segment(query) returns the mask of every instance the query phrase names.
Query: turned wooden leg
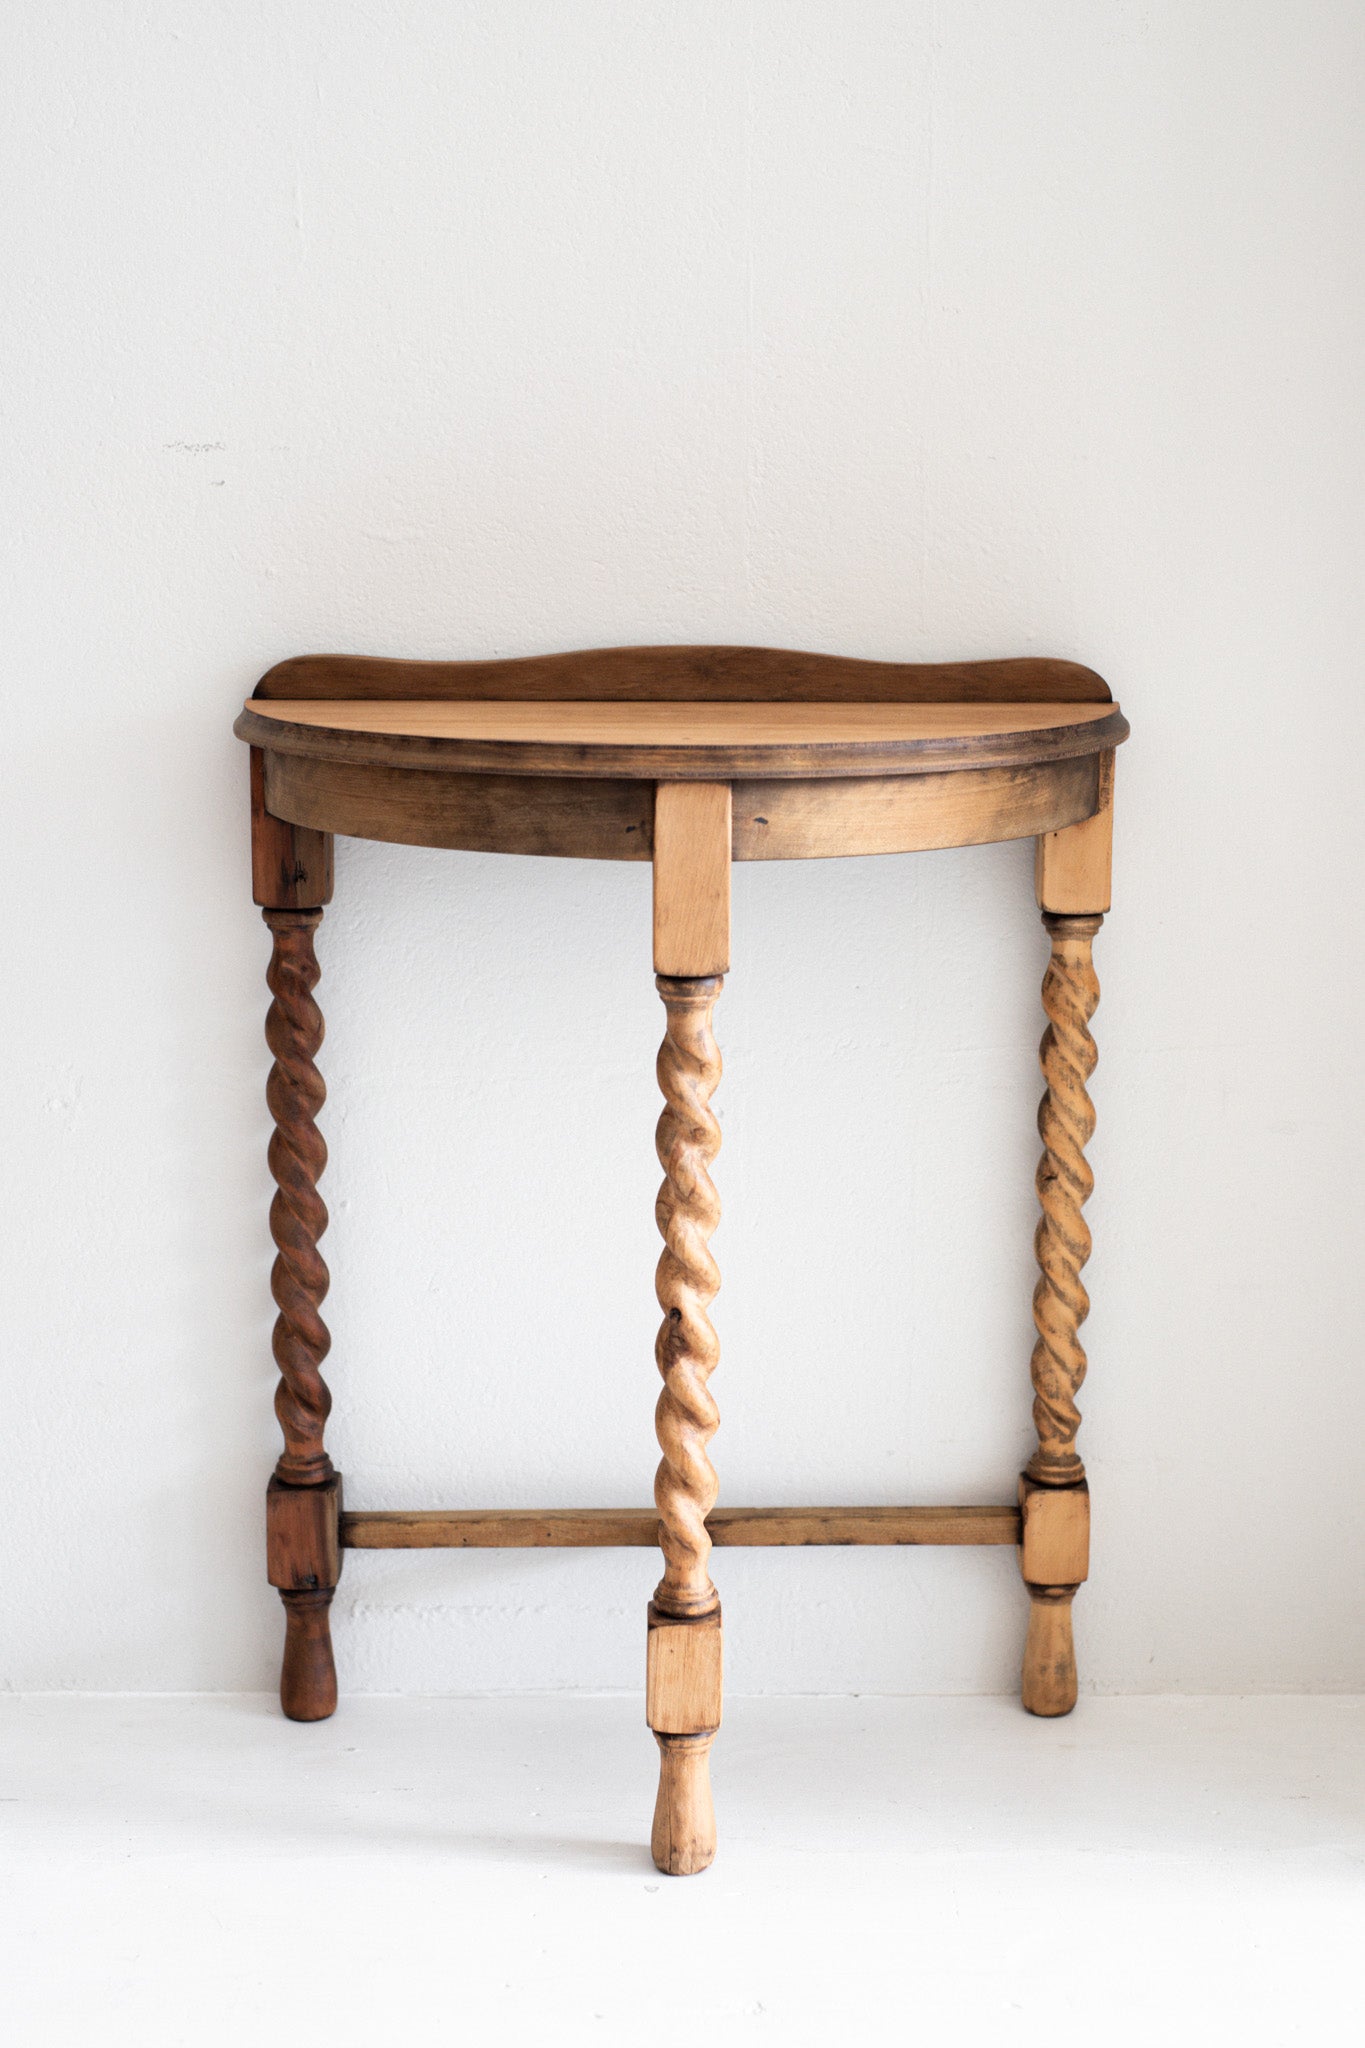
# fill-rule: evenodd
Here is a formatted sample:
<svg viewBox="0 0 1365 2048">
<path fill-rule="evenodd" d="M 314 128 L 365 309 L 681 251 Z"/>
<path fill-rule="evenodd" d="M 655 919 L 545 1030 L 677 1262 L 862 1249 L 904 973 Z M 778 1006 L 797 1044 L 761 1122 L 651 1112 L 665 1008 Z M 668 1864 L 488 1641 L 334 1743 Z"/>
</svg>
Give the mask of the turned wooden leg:
<svg viewBox="0 0 1365 2048">
<path fill-rule="evenodd" d="M 1037 1119 L 1043 1150 L 1035 1181 L 1041 1212 L 1034 1241 L 1039 1274 L 1032 1303 L 1037 1336 L 1031 1361 L 1037 1448 L 1019 1482 L 1022 1523 L 1020 1562 L 1031 1602 L 1022 1676 L 1022 1704 L 1038 1716 L 1063 1716 L 1075 1706 L 1078 1688 L 1072 1629 L 1073 1596 L 1088 1574 L 1089 1494 L 1076 1442 L 1080 1418 L 1076 1399 L 1088 1365 L 1079 1332 L 1090 1306 L 1081 1277 L 1092 1243 L 1082 1211 L 1094 1183 L 1084 1152 L 1096 1122 L 1087 1087 L 1098 1058 L 1089 1025 L 1100 998 L 1091 947 L 1109 902 L 1112 761 L 1102 764 L 1100 810 L 1094 818 L 1039 840 L 1037 876 L 1039 900 L 1052 951 L 1043 986 L 1043 1004 L 1049 1021 L 1039 1049 L 1045 1088 Z"/>
<path fill-rule="evenodd" d="M 709 1757 L 716 1731 L 700 1734 L 669 1734 L 656 1730 L 654 1735 L 661 1753 L 660 1776 L 650 1840 L 651 1855 L 658 1870 L 669 1875 L 695 1875 L 705 1870 L 715 1858 L 716 1826 L 709 1771 Z M 720 1616 L 717 1612 L 711 1634 L 715 1643 L 717 1713 L 719 1717 Z"/>
<path fill-rule="evenodd" d="M 708 1866 L 716 1849 L 707 1757 L 721 1716 L 721 1609 L 708 1569 L 711 1541 L 705 1525 L 719 1488 L 706 1448 L 718 1424 L 718 1411 L 707 1384 L 720 1349 L 706 1310 L 720 1283 L 707 1243 L 719 1219 L 719 1202 L 707 1169 L 719 1149 L 721 1131 L 708 1105 L 721 1071 L 710 1020 L 722 979 L 680 980 L 658 977 L 669 1018 L 657 1068 L 666 1103 L 656 1141 L 665 1176 L 655 1209 L 664 1244 L 655 1282 L 663 1318 L 656 1344 L 656 1361 L 664 1383 L 656 1410 L 656 1429 L 662 1453 L 655 1484 L 664 1572 L 649 1610 L 647 1716 L 663 1757 L 651 1845 L 657 1865 L 670 1874 L 691 1874 Z"/>
<path fill-rule="evenodd" d="M 280 1374 L 274 1406 L 286 1442 L 275 1475 L 288 1485 L 310 1486 L 330 1480 L 334 1471 L 322 1439 L 332 1399 L 320 1370 L 331 1340 L 319 1310 L 329 1286 L 329 1273 L 317 1247 L 329 1219 L 316 1185 L 326 1165 L 326 1147 L 314 1120 L 325 1099 L 325 1087 L 313 1060 L 325 1033 L 321 1014 L 311 994 L 319 976 L 312 938 L 322 911 L 267 911 L 263 915 L 275 938 L 267 979 L 273 998 L 266 1017 L 266 1039 L 274 1058 L 267 1084 L 267 1100 L 275 1125 L 267 1156 L 276 1187 L 269 1224 L 277 1252 L 270 1280 L 278 1312 L 271 1345 Z"/>
<path fill-rule="evenodd" d="M 1065 1715 L 1076 1705 L 1078 1687 L 1070 1609 L 1077 1589 L 1088 1575 L 1089 1495 L 1084 1482 L 1064 1488 L 1040 1487 L 1024 1476 L 1018 1485 L 1022 1513 L 1021 1568 L 1030 1597 L 1029 1620 L 1023 1664 L 1022 1701 L 1029 1712 L 1046 1717 Z"/>
<path fill-rule="evenodd" d="M 271 1342 L 280 1377 L 274 1404 L 285 1442 L 267 1497 L 268 1580 L 280 1591 L 287 1622 L 280 1694 L 286 1716 L 305 1721 L 326 1718 L 335 1710 L 337 1694 L 328 1612 L 340 1571 L 339 1523 L 341 1488 L 322 1438 L 332 1400 L 320 1369 L 331 1342 L 320 1312 L 330 1278 L 317 1246 L 329 1219 L 317 1187 L 328 1155 L 315 1121 L 326 1091 L 314 1061 L 325 1031 L 313 993 L 319 973 L 312 940 L 331 892 L 331 837 L 284 824 L 265 810 L 263 762 L 252 750 L 253 870 L 256 895 L 273 938 L 265 1038 L 274 1057 L 266 1097 L 275 1126 L 267 1156 L 276 1187 L 269 1223 L 277 1251 L 270 1282 L 278 1313 Z"/>
<path fill-rule="evenodd" d="M 282 1709 L 288 1718 L 300 1721 L 324 1720 L 336 1710 L 337 1684 L 331 1644 L 329 1611 L 340 1572 L 341 1480 L 336 1474 L 328 1481 L 305 1487 L 287 1485 L 277 1477 L 271 1479 L 267 1496 L 267 1542 L 269 1582 L 279 1590 L 286 1617 L 286 1639 L 280 1687 Z"/>
<path fill-rule="evenodd" d="M 1082 1209 L 1094 1181 L 1083 1152 L 1096 1122 L 1085 1084 L 1096 1065 L 1096 1049 L 1087 1027 L 1100 993 L 1091 961 L 1091 942 L 1101 918 L 1044 914 L 1053 945 L 1042 996 L 1049 1019 L 1040 1054 L 1046 1087 L 1038 1115 L 1044 1149 L 1035 1181 L 1042 1213 L 1034 1240 L 1040 1275 L 1032 1302 L 1037 1336 L 1031 1363 L 1037 1447 L 1020 1484 L 1025 1514 L 1020 1565 L 1030 1593 L 1030 1621 L 1024 1661 L 1022 1696 L 1028 1710 L 1043 1715 L 1066 1714 L 1076 1703 L 1077 1689 L 1070 1604 L 1085 1574 L 1088 1503 L 1083 1464 L 1074 1446 L 1080 1418 L 1075 1400 L 1088 1365 L 1078 1333 L 1090 1306 L 1080 1275 L 1092 1248 Z M 1046 1515 L 1049 1547 L 1030 1541 L 1029 1510 Z"/>
<path fill-rule="evenodd" d="M 720 1348 L 707 1312 L 720 1284 L 708 1243 L 719 1219 L 719 1200 L 708 1170 L 720 1147 L 720 1127 L 709 1105 L 722 1071 L 711 1020 L 728 964 L 730 793 L 727 785 L 660 785 L 655 811 L 655 964 L 668 1022 L 656 1069 L 665 1104 L 655 1139 L 664 1176 L 655 1211 L 664 1246 L 655 1275 L 662 1320 L 654 1353 L 663 1384 L 655 1414 L 662 1457 L 654 1484 L 664 1570 L 648 1612 L 647 1717 L 662 1756 L 651 1843 L 654 1861 L 668 1875 L 691 1875 L 707 1868 L 716 1851 L 708 1756 L 722 1716 L 722 1643 L 720 1598 L 709 1576 L 710 1539 L 705 1522 L 719 1491 L 707 1448 L 719 1419 L 708 1385 Z"/>
</svg>

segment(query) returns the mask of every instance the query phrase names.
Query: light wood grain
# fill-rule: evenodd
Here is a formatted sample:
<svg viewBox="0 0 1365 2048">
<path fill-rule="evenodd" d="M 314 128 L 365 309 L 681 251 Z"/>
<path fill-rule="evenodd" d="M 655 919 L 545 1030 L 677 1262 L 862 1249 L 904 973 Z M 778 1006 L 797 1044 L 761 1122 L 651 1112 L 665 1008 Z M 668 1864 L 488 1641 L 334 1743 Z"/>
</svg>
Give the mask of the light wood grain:
<svg viewBox="0 0 1365 2048">
<path fill-rule="evenodd" d="M 406 698 L 560 701 L 566 699 L 788 701 L 1108 701 L 1109 688 L 1095 672 L 1069 660 L 1036 657 L 941 663 L 905 663 L 772 648 L 724 645 L 668 645 L 580 650 L 524 657 L 454 661 L 414 661 L 334 654 L 296 656 L 274 666 L 257 687 L 258 698 L 350 698 L 377 701 Z"/>
<path fill-rule="evenodd" d="M 732 851 L 736 861 L 825 858 L 894 853 L 979 844 L 1024 837 L 1088 816 L 1098 798 L 1094 756 L 1032 766 L 879 778 L 743 781 L 734 784 Z"/>
<path fill-rule="evenodd" d="M 1037 841 L 1035 860 L 1035 888 L 1039 906 L 1045 912 L 1082 915 L 1107 912 L 1111 905 L 1112 840 L 1115 755 L 1110 749 L 1097 758 L 1097 803 L 1094 813 L 1084 821 L 1041 833 Z"/>
<path fill-rule="evenodd" d="M 731 792 L 728 783 L 659 784 L 656 792 L 653 828 L 653 955 L 656 974 L 682 978 L 722 976 L 729 967 L 731 888 Z"/>
<path fill-rule="evenodd" d="M 722 1719 L 722 1628 L 719 1608 L 696 1620 L 680 1620 L 660 1613 L 651 1605 L 648 1618 L 646 1696 L 646 1720 L 655 1733 L 696 1734 L 716 1731 Z"/>
<path fill-rule="evenodd" d="M 1017 1544 L 1020 1540 L 1021 1512 L 1013 1505 L 953 1506 L 716 1507 L 706 1518 L 706 1529 L 714 1547 L 776 1547 L 878 1545 L 976 1546 Z M 348 1510 L 341 1518 L 341 1542 L 345 1547 L 366 1549 L 624 1547 L 652 1548 L 658 1541 L 658 1511 L 651 1509 L 498 1510 Z"/>
<path fill-rule="evenodd" d="M 1026 1582 L 1048 1586 L 1064 1585 L 1077 1586 L 1088 1577 L 1090 1517 L 1089 1491 L 1085 1481 L 1066 1487 L 1043 1487 L 1024 1475 L 1019 1482 L 1021 1519 L 1020 1568 Z"/>
<path fill-rule="evenodd" d="M 584 747 L 636 747 L 660 744 L 696 748 L 948 740 L 1093 724 L 1113 717 L 1112 705 L 1048 703 L 1017 705 L 932 703 L 908 704 L 811 703 L 755 706 L 741 703 L 565 703 L 400 701 L 379 703 L 248 700 L 245 708 L 268 720 L 362 734 L 382 734 L 444 740 L 482 740 Z"/>
<path fill-rule="evenodd" d="M 656 1131 L 656 1151 L 665 1175 L 656 1200 L 656 1221 L 664 1243 L 656 1271 L 656 1294 L 663 1314 L 654 1350 L 662 1385 L 654 1416 L 661 1455 L 654 1488 L 663 1571 L 648 1614 L 652 1631 L 669 1619 L 715 1630 L 714 1684 L 719 1691 L 720 1602 L 707 1568 L 712 1544 L 705 1519 L 715 1506 L 718 1482 L 707 1451 L 719 1419 L 709 1383 L 720 1349 L 708 1312 L 720 1278 L 708 1244 L 719 1218 L 719 1200 L 709 1172 L 720 1145 L 720 1127 L 710 1105 L 722 1068 L 710 1021 L 723 984 L 719 974 L 681 976 L 660 973 L 655 978 L 668 1018 L 656 1068 L 665 1104 Z M 666 959 L 728 957 L 730 789 L 692 785 L 681 791 L 658 790 L 655 821 L 655 951 Z M 656 1729 L 662 1766 L 652 1834 L 654 1861 L 670 1875 L 693 1874 L 710 1864 L 716 1841 L 707 1759 L 715 1721 L 687 1726 L 678 1707 Z M 664 918 L 660 919 L 660 875 L 664 875 Z"/>
<path fill-rule="evenodd" d="M 1037 1121 L 1044 1148 L 1035 1179 L 1041 1213 L 1034 1241 L 1039 1274 L 1033 1305 L 1037 1337 L 1030 1364 L 1034 1393 L 1033 1413 L 1038 1445 L 1021 1480 L 1021 1566 L 1029 1591 L 1030 1609 L 1021 1685 L 1023 1704 L 1032 1713 L 1052 1717 L 1071 1712 L 1078 1695 L 1071 1602 L 1088 1569 L 1089 1496 L 1076 1441 L 1080 1418 L 1076 1400 L 1088 1366 L 1079 1333 L 1090 1305 L 1081 1277 L 1092 1245 L 1082 1210 L 1094 1183 L 1084 1149 L 1094 1131 L 1095 1113 L 1086 1087 L 1098 1059 L 1089 1026 L 1100 996 L 1092 958 L 1092 941 L 1102 921 L 1100 914 L 1068 915 L 1043 912 L 1052 950 L 1043 986 L 1043 1003 L 1049 1021 L 1039 1051 L 1045 1087 Z"/>
<path fill-rule="evenodd" d="M 716 1824 L 709 1775 L 709 1755 L 715 1736 L 711 1732 L 695 1735 L 655 1734 L 661 1757 L 660 1777 L 651 1834 L 651 1854 L 658 1870 L 673 1877 L 701 1874 L 715 1858 Z"/>
<path fill-rule="evenodd" d="M 1028 1629 L 1024 1654 L 1021 1696 L 1026 1711 L 1045 1718 L 1062 1717 L 1074 1709 L 1079 1692 L 1072 1623 L 1073 1586 L 1044 1587 L 1030 1585 Z"/>
<path fill-rule="evenodd" d="M 708 1384 L 719 1358 L 719 1341 L 707 1313 L 721 1281 L 708 1244 L 719 1220 L 720 1203 L 710 1172 L 721 1143 L 720 1125 L 710 1105 L 722 1071 L 711 1015 L 722 986 L 720 978 L 684 979 L 656 976 L 667 1013 L 667 1030 L 658 1054 L 657 1073 L 665 1104 L 656 1129 L 656 1150 L 664 1175 L 656 1200 L 656 1223 L 664 1241 L 654 1281 L 662 1317 L 655 1344 L 655 1361 L 662 1383 L 654 1417 L 661 1454 L 654 1489 L 665 1572 L 653 1596 L 659 1611 L 686 1617 L 715 1610 L 720 1601 L 707 1571 L 711 1542 L 705 1523 L 717 1500 L 717 1479 L 707 1451 L 718 1424 L 718 1410 Z"/>
<path fill-rule="evenodd" d="M 1090 1307 L 1081 1274 L 1091 1252 L 1091 1236 L 1082 1211 L 1093 1187 L 1093 1174 L 1084 1153 L 1095 1127 L 1095 1111 L 1086 1087 L 1097 1063 L 1097 1050 L 1088 1026 L 1100 999 L 1091 943 L 1102 919 L 1044 914 L 1051 941 L 1051 955 L 1043 985 L 1043 1003 L 1049 1022 L 1039 1049 L 1045 1088 L 1037 1116 L 1043 1147 L 1035 1182 L 1041 1212 L 1034 1239 L 1039 1274 L 1032 1303 L 1037 1336 L 1031 1360 L 1037 1449 L 1027 1468 L 1031 1478 L 1052 1486 L 1075 1484 L 1085 1476 L 1075 1444 L 1080 1418 L 1076 1400 L 1088 1366 L 1079 1332 Z"/>
<path fill-rule="evenodd" d="M 247 704 L 233 728 L 242 739 L 268 750 L 384 766 L 529 775 L 648 778 L 658 781 L 913 774 L 1023 765 L 1101 752 L 1118 744 L 1129 728 L 1113 704 L 887 704 L 599 703 L 370 702 L 254 699 Z"/>
<path fill-rule="evenodd" d="M 709 1778 L 709 1752 L 722 1715 L 722 1622 L 718 1605 L 702 1616 L 681 1620 L 651 1604 L 648 1616 L 646 1716 L 660 1750 L 660 1776 L 650 1846 L 657 1867 L 668 1875 L 695 1875 L 713 1860 L 716 1840 L 715 1816 Z"/>
</svg>

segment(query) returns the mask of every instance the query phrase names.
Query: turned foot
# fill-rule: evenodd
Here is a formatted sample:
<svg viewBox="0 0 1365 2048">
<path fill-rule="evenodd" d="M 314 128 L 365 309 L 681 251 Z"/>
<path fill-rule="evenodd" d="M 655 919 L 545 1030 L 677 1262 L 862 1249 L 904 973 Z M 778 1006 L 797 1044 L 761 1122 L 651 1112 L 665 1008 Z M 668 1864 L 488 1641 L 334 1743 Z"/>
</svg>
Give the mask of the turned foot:
<svg viewBox="0 0 1365 2048">
<path fill-rule="evenodd" d="M 341 1481 L 337 1474 L 327 1484 L 295 1488 L 273 1478 L 267 1492 L 267 1550 L 270 1581 L 280 1592 L 286 1615 L 286 1636 L 280 1690 L 283 1712 L 294 1721 L 314 1721 L 328 1718 L 337 1708 L 337 1683 L 331 1643 L 329 1610 L 342 1565 L 339 1532 Z"/>
<path fill-rule="evenodd" d="M 286 1618 L 286 1637 L 279 1694 L 284 1714 L 291 1720 L 309 1722 L 329 1718 L 337 1706 L 337 1682 L 331 1642 L 329 1611 L 334 1589 L 327 1588 L 309 1592 L 280 1592 Z"/>
<path fill-rule="evenodd" d="M 1022 1520 L 1020 1562 L 1031 1604 L 1022 1675 L 1022 1700 L 1029 1712 L 1051 1718 L 1069 1713 L 1077 1702 L 1077 1679 L 1072 1630 L 1072 1600 L 1089 1573 L 1089 1490 L 1085 1484 L 1061 1488 L 1043 1487 L 1023 1474 L 1018 1487 Z"/>
<path fill-rule="evenodd" d="M 694 1875 L 707 1868 L 715 1857 L 716 1827 L 709 1772 L 709 1757 L 715 1731 L 693 1735 L 655 1734 L 661 1755 L 661 1770 L 651 1837 L 652 1860 L 663 1874 Z"/>
<path fill-rule="evenodd" d="M 1072 1625 L 1072 1602 L 1077 1588 L 1029 1586 L 1030 1608 L 1022 1676 L 1022 1703 L 1030 1713 L 1044 1717 L 1060 1717 L 1070 1712 L 1077 1703 L 1078 1689 Z"/>
</svg>

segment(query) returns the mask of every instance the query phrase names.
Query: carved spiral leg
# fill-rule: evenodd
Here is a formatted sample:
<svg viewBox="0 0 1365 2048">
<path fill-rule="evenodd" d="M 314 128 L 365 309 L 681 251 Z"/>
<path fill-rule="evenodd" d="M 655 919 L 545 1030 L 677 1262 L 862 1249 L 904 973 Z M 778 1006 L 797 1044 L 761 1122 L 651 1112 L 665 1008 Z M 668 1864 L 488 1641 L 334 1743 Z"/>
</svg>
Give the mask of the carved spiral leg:
<svg viewBox="0 0 1365 2048">
<path fill-rule="evenodd" d="M 1042 1212 L 1034 1242 L 1040 1274 L 1032 1300 L 1037 1339 L 1031 1359 L 1037 1449 L 1020 1482 L 1024 1516 L 1021 1564 L 1030 1594 L 1030 1621 L 1024 1661 L 1023 1701 L 1030 1711 L 1047 1716 L 1067 1713 L 1077 1700 L 1070 1603 L 1088 1568 L 1088 1489 L 1075 1441 L 1080 1419 L 1075 1400 L 1088 1365 L 1078 1333 L 1090 1306 L 1080 1275 L 1092 1248 L 1082 1210 L 1094 1184 L 1083 1150 L 1094 1130 L 1095 1115 L 1086 1087 L 1098 1057 L 1088 1026 L 1100 998 L 1090 948 L 1103 917 L 1043 913 L 1051 939 L 1051 957 L 1043 985 L 1043 1004 L 1049 1020 L 1039 1052 L 1046 1087 L 1037 1118 L 1044 1149 L 1035 1181 Z"/>
<path fill-rule="evenodd" d="M 706 1311 L 719 1289 L 719 1276 L 708 1242 L 719 1220 L 719 1200 L 708 1170 L 720 1147 L 720 1127 L 709 1106 L 722 1069 L 710 1022 L 722 979 L 682 980 L 659 976 L 656 981 L 668 1012 L 667 1032 L 658 1057 L 657 1074 L 666 1105 L 657 1127 L 656 1146 L 665 1177 L 656 1200 L 656 1220 L 665 1245 L 656 1269 L 656 1292 L 664 1315 L 656 1343 L 656 1361 L 664 1383 L 656 1409 L 657 1435 L 663 1455 L 654 1484 L 665 1570 L 654 1597 L 659 1610 L 675 1616 L 696 1616 L 716 1610 L 719 1598 L 707 1572 L 711 1543 L 705 1524 L 719 1486 L 706 1447 L 718 1424 L 718 1410 L 706 1384 L 719 1356 L 719 1343 Z"/>
<path fill-rule="evenodd" d="M 268 909 L 262 913 L 275 938 L 267 979 L 272 996 L 264 1033 L 274 1059 L 267 1085 L 267 1100 L 275 1125 L 267 1157 L 277 1188 L 270 1210 L 270 1225 L 277 1252 L 271 1275 L 272 1293 L 279 1312 L 273 1334 L 273 1351 L 281 1376 L 274 1403 L 286 1444 L 275 1471 L 285 1483 L 307 1485 L 329 1478 L 334 1470 L 322 1444 L 331 1398 L 320 1370 L 331 1340 L 319 1310 L 330 1280 L 317 1246 L 329 1219 L 316 1185 L 326 1165 L 326 1147 L 314 1121 L 327 1092 L 314 1062 L 324 1035 L 323 1019 L 311 993 L 320 975 L 312 940 L 322 915 L 321 910 L 285 911 Z"/>
<path fill-rule="evenodd" d="M 661 1775 L 651 1844 L 655 1862 L 667 1874 L 691 1874 L 706 1868 L 715 1853 L 715 1824 L 709 1782 L 709 1751 L 721 1718 L 721 1602 L 707 1570 L 711 1543 L 705 1524 L 719 1488 L 706 1448 L 719 1420 L 707 1383 L 718 1357 L 719 1343 L 706 1311 L 720 1284 L 708 1241 L 719 1219 L 719 1201 L 708 1170 L 720 1147 L 720 1128 L 709 1107 L 722 1067 L 710 1024 L 722 977 L 687 979 L 659 975 L 656 980 L 669 1019 L 656 1070 L 666 1104 L 657 1129 L 657 1151 L 665 1174 L 655 1212 L 665 1247 L 655 1277 L 663 1318 L 655 1349 L 663 1386 L 655 1414 L 662 1456 L 654 1486 L 664 1570 L 650 1607 L 647 1714 L 661 1751 Z"/>
<path fill-rule="evenodd" d="M 337 1701 L 328 1612 L 340 1568 L 335 1539 L 340 1489 L 322 1438 L 332 1399 L 320 1371 L 331 1341 L 319 1310 L 330 1280 L 317 1246 L 329 1218 L 316 1186 L 328 1157 L 315 1121 L 326 1091 L 314 1061 L 323 1039 L 323 1021 L 312 992 L 320 975 L 312 943 L 322 910 L 264 909 L 274 942 L 267 980 L 273 998 L 266 1019 L 266 1039 L 274 1058 L 266 1094 L 275 1127 L 269 1146 L 269 1166 L 276 1185 L 269 1220 L 277 1254 L 272 1271 L 272 1293 L 279 1312 L 273 1334 L 273 1353 L 281 1375 L 274 1403 L 285 1441 L 272 1484 L 268 1524 L 270 1579 L 281 1591 L 287 1626 L 280 1696 L 289 1718 L 312 1721 L 332 1714 Z"/>
</svg>

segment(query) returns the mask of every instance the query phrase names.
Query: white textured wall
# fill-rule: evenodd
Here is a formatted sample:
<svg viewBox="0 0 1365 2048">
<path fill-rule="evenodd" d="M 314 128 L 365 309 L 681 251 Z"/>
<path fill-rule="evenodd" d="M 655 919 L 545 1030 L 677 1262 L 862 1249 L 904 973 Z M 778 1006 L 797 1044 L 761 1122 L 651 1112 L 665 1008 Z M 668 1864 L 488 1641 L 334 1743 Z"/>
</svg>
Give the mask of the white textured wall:
<svg viewBox="0 0 1365 2048">
<path fill-rule="evenodd" d="M 1085 1684 L 1106 1690 L 1365 1687 L 1361 1004 L 1362 12 L 1351 2 L 818 0 L 86 5 L 6 14 L 4 831 L 6 1306 L 2 1673 L 18 1686 L 172 1688 L 271 1684 L 282 1630 L 261 1564 L 261 1494 L 272 1457 L 262 1024 L 267 937 L 247 898 L 245 757 L 228 727 L 257 673 L 299 650 L 478 655 L 641 640 L 756 641 L 910 659 L 1049 651 L 1108 674 L 1136 727 L 1120 764 L 1116 914 L 1102 935 L 1091 1358 L 1084 1439 L 1096 1492 L 1097 1571 L 1077 1611 Z M 652 1474 L 655 1046 L 646 870 L 344 845 L 323 937 L 335 1449 L 356 1504 L 639 1503 Z M 1006 1498 L 1026 1447 L 1039 932 L 1026 847 L 737 871 L 735 970 L 717 1017 L 725 1055 L 719 1468 L 728 1501 Z M 637 1685 L 650 1557 L 589 1554 L 351 1557 L 336 1608 L 344 1684 L 377 1689 Z M 1010 1553 L 722 1553 L 731 1683 L 750 1689 L 993 1689 L 1012 1684 L 1024 1618 Z"/>
</svg>

